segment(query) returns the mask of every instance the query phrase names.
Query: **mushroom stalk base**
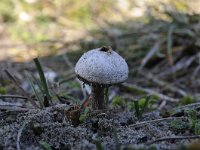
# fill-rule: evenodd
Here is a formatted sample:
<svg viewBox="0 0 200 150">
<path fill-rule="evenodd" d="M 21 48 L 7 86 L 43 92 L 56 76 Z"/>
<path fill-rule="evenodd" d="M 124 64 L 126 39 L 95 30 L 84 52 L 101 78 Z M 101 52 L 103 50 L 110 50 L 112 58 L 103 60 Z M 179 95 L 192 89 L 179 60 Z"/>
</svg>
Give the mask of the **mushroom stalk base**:
<svg viewBox="0 0 200 150">
<path fill-rule="evenodd" d="M 106 107 L 105 103 L 104 94 L 105 87 L 99 84 L 94 84 L 96 85 L 92 85 L 92 107 L 94 110 L 105 109 Z"/>
</svg>

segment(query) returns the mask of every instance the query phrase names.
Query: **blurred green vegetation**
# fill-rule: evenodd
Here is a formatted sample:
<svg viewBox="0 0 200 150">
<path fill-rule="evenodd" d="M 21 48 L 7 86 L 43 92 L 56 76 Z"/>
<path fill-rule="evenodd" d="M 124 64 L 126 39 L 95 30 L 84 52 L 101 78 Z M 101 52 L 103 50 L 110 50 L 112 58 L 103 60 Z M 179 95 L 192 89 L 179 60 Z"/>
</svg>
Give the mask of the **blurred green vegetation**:
<svg viewBox="0 0 200 150">
<path fill-rule="evenodd" d="M 78 0 L 45 0 L 41 1 L 37 0 L 1 0 L 0 11 L 0 21 L 2 24 L 6 24 L 7 34 L 15 41 L 22 41 L 32 43 L 50 40 L 55 39 L 63 39 L 63 30 L 68 29 L 74 29 L 78 30 L 80 29 L 89 30 L 97 28 L 101 25 L 102 22 L 107 23 L 118 22 L 122 22 L 115 25 L 123 27 L 121 23 L 125 22 L 124 23 L 123 28 L 130 26 L 125 23 L 127 20 L 134 19 L 135 14 L 143 12 L 140 20 L 147 21 L 151 20 L 151 16 L 167 19 L 170 19 L 167 11 L 172 9 L 178 12 L 182 12 L 189 11 L 188 6 L 188 1 L 184 0 L 179 0 L 175 1 L 169 0 L 163 2 L 161 1 L 155 1 L 151 0 L 142 2 L 138 2 L 135 0 L 126 0 L 122 1 L 118 0 L 98 0 L 100 1 L 92 0 L 86 0 L 82 1 Z M 136 8 L 140 8 L 136 11 L 132 11 Z M 176 18 L 180 20 L 180 15 Z"/>
<path fill-rule="evenodd" d="M 16 41 L 33 42 L 37 42 L 44 41 L 57 38 L 61 38 L 62 31 L 66 28 L 78 29 L 83 28 L 85 29 L 90 28 L 94 25 L 93 22 L 93 17 L 97 18 L 101 15 L 110 12 L 109 7 L 115 4 L 113 0 L 90 1 L 88 0 L 81 1 L 77 0 L 66 0 L 68 1 L 60 0 L 51 0 L 53 1 L 45 0 L 41 1 L 37 0 L 2 0 L 0 7 L 0 22 L 6 24 L 8 30 L 8 34 L 10 35 L 12 39 Z"/>
<path fill-rule="evenodd" d="M 196 6 L 200 4 L 200 0 L 187 2 L 187 0 L 167 0 L 163 1 L 159 0 L 146 0 L 142 1 L 132 0 L 86 0 L 82 1 L 78 0 L 45 0 L 41 1 L 37 0 L 2 0 L 0 7 L 0 27 L 1 39 L 6 39 L 11 45 L 20 44 L 24 46 L 23 48 L 19 46 L 18 47 L 12 46 L 7 52 L 7 56 L 18 61 L 30 60 L 35 57 L 40 57 L 53 54 L 62 54 L 67 51 L 83 50 L 87 50 L 104 45 L 110 45 L 115 49 L 127 60 L 130 67 L 138 66 L 140 62 L 138 60 L 145 57 L 155 43 L 158 44 L 159 49 L 155 55 L 160 60 L 166 57 L 171 64 L 174 62 L 172 54 L 183 45 L 185 46 L 186 40 L 196 41 L 195 36 L 199 36 L 199 31 L 193 24 L 194 22 L 198 22 L 200 9 Z M 29 50 L 28 56 L 23 55 Z M 6 57 L 1 56 L 0 59 L 4 59 Z M 134 63 L 131 62 L 135 59 Z"/>
</svg>

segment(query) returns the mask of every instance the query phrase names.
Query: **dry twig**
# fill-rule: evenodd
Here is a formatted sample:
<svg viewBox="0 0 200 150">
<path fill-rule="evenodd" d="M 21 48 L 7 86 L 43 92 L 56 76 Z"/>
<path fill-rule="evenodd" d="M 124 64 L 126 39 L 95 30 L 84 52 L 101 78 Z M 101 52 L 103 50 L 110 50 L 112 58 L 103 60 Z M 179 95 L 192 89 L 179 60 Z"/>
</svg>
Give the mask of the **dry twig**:
<svg viewBox="0 0 200 150">
<path fill-rule="evenodd" d="M 152 48 L 151 48 L 147 54 L 143 59 L 139 68 L 139 69 L 143 69 L 143 68 L 152 57 L 158 50 L 160 45 L 160 44 L 158 41 L 157 44 L 156 42 Z"/>
<path fill-rule="evenodd" d="M 169 118 L 164 118 L 152 120 L 140 122 L 135 124 L 130 125 L 127 127 L 139 127 L 137 126 L 145 125 L 151 123 L 155 123 L 163 121 L 167 121 L 177 119 L 184 119 L 184 117 L 167 117 Z"/>
<path fill-rule="evenodd" d="M 187 108 L 191 109 L 198 108 L 200 106 L 200 102 L 196 102 L 198 103 L 194 103 L 182 106 L 175 108 L 175 110 L 182 109 L 189 109 Z"/>
<path fill-rule="evenodd" d="M 191 139 L 195 139 L 200 138 L 200 135 L 194 135 L 192 136 L 180 136 L 166 137 L 161 138 L 151 141 L 150 141 L 145 144 L 149 145 L 159 142 L 173 140 L 178 140 Z"/>
<path fill-rule="evenodd" d="M 27 97 L 27 98 L 31 103 L 31 104 L 37 108 L 39 108 L 38 104 L 27 94 L 29 93 L 26 93 L 26 92 L 20 85 L 13 75 L 11 75 L 9 71 L 5 69 L 6 70 L 4 70 L 7 75 L 16 86 L 17 88 L 18 86 L 18 88 L 25 97 Z"/>
<path fill-rule="evenodd" d="M 163 71 L 159 74 L 157 75 L 161 77 L 162 76 L 170 75 L 175 73 L 180 70 L 185 69 L 187 69 L 192 63 L 196 58 L 196 55 L 192 56 L 191 55 L 188 59 L 188 57 L 184 57 L 177 63 L 172 67 L 167 69 L 168 70 Z"/>
<path fill-rule="evenodd" d="M 173 85 L 171 85 L 167 82 L 157 78 L 157 77 L 149 72 L 147 73 L 141 70 L 138 72 L 138 73 L 145 77 L 146 79 L 150 80 L 163 88 L 166 89 L 170 90 L 172 92 L 177 93 L 182 96 L 183 96 L 190 95 L 188 94 L 183 90 Z"/>
<path fill-rule="evenodd" d="M 0 99 L 11 98 L 13 99 L 14 98 L 27 100 L 28 98 L 23 96 L 17 95 L 0 95 Z"/>
<path fill-rule="evenodd" d="M 153 90 L 145 88 L 135 85 L 128 83 L 124 83 L 120 85 L 122 86 L 122 87 L 130 89 L 130 88 L 140 91 L 147 93 L 151 95 L 155 95 L 162 99 L 163 100 L 174 102 L 178 102 L 179 100 L 165 95 Z"/>
</svg>

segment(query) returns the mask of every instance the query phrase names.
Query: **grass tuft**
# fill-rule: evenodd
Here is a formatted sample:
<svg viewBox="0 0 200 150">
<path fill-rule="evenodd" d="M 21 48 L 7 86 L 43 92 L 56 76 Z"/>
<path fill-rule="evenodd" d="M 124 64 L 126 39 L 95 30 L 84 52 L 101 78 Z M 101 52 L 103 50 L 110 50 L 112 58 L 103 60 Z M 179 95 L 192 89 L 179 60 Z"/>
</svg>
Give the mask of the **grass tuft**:
<svg viewBox="0 0 200 150">
<path fill-rule="evenodd" d="M 41 83 L 42 89 L 45 95 L 46 98 L 47 96 L 47 100 L 51 103 L 49 104 L 52 104 L 51 98 L 47 83 L 46 78 L 45 79 L 44 73 L 38 58 L 34 58 L 34 62 L 36 67 L 39 74 L 40 79 Z"/>
</svg>

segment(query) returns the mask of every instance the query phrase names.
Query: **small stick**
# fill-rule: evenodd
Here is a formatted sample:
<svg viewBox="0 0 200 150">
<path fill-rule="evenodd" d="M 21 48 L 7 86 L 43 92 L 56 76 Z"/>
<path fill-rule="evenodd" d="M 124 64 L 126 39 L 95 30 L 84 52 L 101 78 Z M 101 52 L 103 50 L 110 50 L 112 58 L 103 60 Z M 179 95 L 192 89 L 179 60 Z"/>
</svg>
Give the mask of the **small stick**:
<svg viewBox="0 0 200 150">
<path fill-rule="evenodd" d="M 13 102 L 0 102 L 0 106 L 11 106 L 22 107 L 23 105 L 21 103 Z"/>
<path fill-rule="evenodd" d="M 4 106 L 6 105 L 2 106 L 0 104 L 0 110 L 4 110 L 17 111 L 28 111 L 32 108 L 26 108 L 15 106 Z"/>
<path fill-rule="evenodd" d="M 192 136 L 179 136 L 165 137 L 150 141 L 145 144 L 150 145 L 151 145 L 151 144 L 164 141 L 171 140 L 178 140 L 189 139 L 193 139 L 200 138 L 200 135 L 194 135 Z"/>
<path fill-rule="evenodd" d="M 184 117 L 167 117 L 169 118 L 164 118 L 152 120 L 140 122 L 135 124 L 130 125 L 127 127 L 135 127 L 148 124 L 149 123 L 154 123 L 162 121 L 165 121 L 177 119 L 184 119 Z"/>
<path fill-rule="evenodd" d="M 74 73 L 74 66 L 72 62 L 70 60 L 67 54 L 66 54 L 62 56 L 64 57 L 63 58 L 65 62 L 69 67 L 72 71 L 73 70 Z"/>
<path fill-rule="evenodd" d="M 178 102 L 179 100 L 165 95 L 153 90 L 145 88 L 135 85 L 128 83 L 124 83 L 119 86 L 121 86 L 125 88 L 130 88 L 141 91 L 145 93 L 147 93 L 151 95 L 155 95 L 164 100 L 174 102 Z"/>
<path fill-rule="evenodd" d="M 200 102 L 196 102 L 198 103 L 194 103 L 182 106 L 175 108 L 175 110 L 180 109 L 193 108 L 195 108 L 199 106 L 200 104 Z"/>
<path fill-rule="evenodd" d="M 159 79 L 154 75 L 149 72 L 147 73 L 141 70 L 140 69 L 139 74 L 140 74 L 146 78 L 146 79 L 150 80 L 160 86 L 166 89 L 167 89 L 172 92 L 177 93 L 182 96 L 183 96 L 190 95 L 188 94 L 183 90 L 178 88 L 173 85 L 171 85 L 165 81 Z"/>
<path fill-rule="evenodd" d="M 31 104 L 37 108 L 39 108 L 39 106 L 37 104 L 26 92 L 20 85 L 13 75 L 11 75 L 9 71 L 5 69 L 4 70 L 7 75 L 11 80 L 18 88 L 25 97 L 27 97 L 27 98 L 31 103 Z"/>
<path fill-rule="evenodd" d="M 171 67 L 168 69 L 159 73 L 157 76 L 161 77 L 163 76 L 172 75 L 178 71 L 183 69 L 187 69 L 192 63 L 194 60 L 195 62 L 196 56 L 197 55 L 193 56 L 192 56 L 188 58 L 189 57 L 183 57 L 177 64 L 172 67 Z"/>
<path fill-rule="evenodd" d="M 71 74 L 70 76 L 69 74 L 69 77 L 60 81 L 59 84 L 60 85 L 69 81 L 76 78 L 76 75 L 75 74 Z"/>
<path fill-rule="evenodd" d="M 140 70 L 144 68 L 144 67 L 153 56 L 158 50 L 160 46 L 160 43 L 158 42 L 156 42 L 152 48 L 151 48 L 147 54 L 142 60 L 141 64 L 139 68 Z"/>
<path fill-rule="evenodd" d="M 18 112 L 19 113 L 24 113 L 28 111 L 30 111 L 30 109 L 26 109 L 28 110 L 16 110 L 12 111 L 12 110 L 2 112 L 1 114 L 0 112 L 0 118 L 11 116 L 16 116 Z"/>
<path fill-rule="evenodd" d="M 0 95 L 0 99 L 11 98 L 15 98 L 27 100 L 28 98 L 23 96 L 17 95 Z"/>
<path fill-rule="evenodd" d="M 166 101 L 161 101 L 163 102 L 159 105 L 158 110 L 162 110 L 165 106 L 166 105 Z"/>
</svg>

